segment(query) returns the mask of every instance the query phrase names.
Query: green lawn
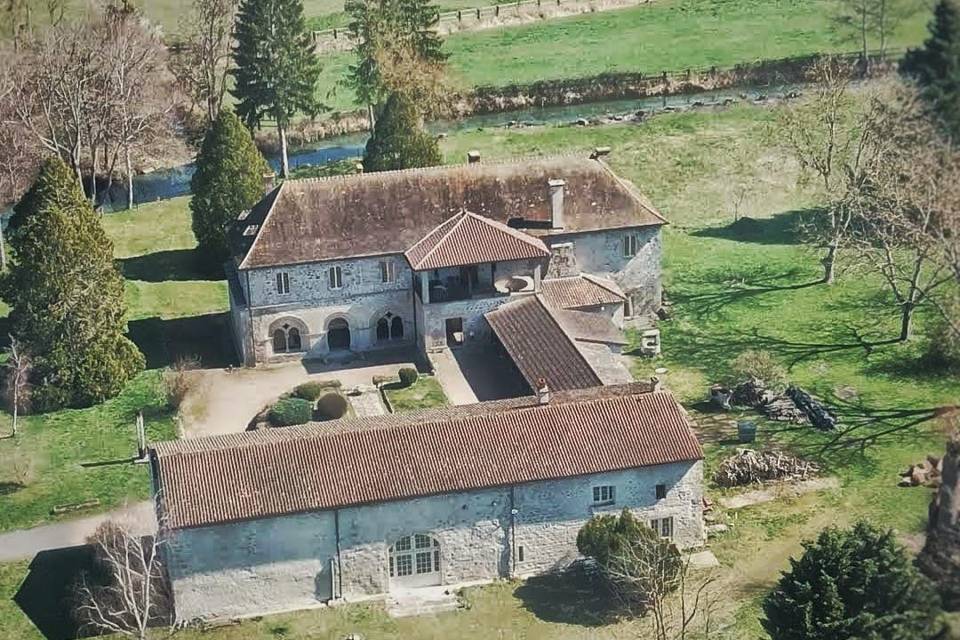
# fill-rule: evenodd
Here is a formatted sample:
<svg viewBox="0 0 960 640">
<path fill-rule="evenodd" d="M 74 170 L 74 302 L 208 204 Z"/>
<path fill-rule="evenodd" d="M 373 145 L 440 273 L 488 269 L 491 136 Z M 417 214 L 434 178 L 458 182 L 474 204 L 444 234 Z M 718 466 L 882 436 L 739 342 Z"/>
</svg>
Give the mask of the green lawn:
<svg viewBox="0 0 960 640">
<path fill-rule="evenodd" d="M 436 378 L 431 376 L 421 376 L 414 384 L 408 387 L 400 387 L 399 383 L 389 384 L 384 387 L 384 392 L 389 400 L 394 412 L 399 413 L 447 406 L 449 403 L 442 388 Z"/>
<path fill-rule="evenodd" d="M 0 441 L 0 531 L 29 527 L 78 515 L 54 516 L 50 511 L 57 506 L 99 498 L 100 504 L 94 511 L 109 510 L 125 501 L 146 499 L 149 494 L 148 468 L 144 465 L 133 465 L 130 461 L 137 454 L 135 423 L 137 413 L 143 410 L 149 439 L 164 440 L 175 437 L 174 421 L 166 407 L 158 372 L 146 372 L 135 379 L 118 398 L 89 409 L 59 411 L 51 414 L 28 416 L 21 421 L 19 434 L 15 439 L 7 438 Z M 0 418 L 0 429 L 4 435 L 9 434 L 10 418 L 5 412 Z"/>
<path fill-rule="evenodd" d="M 717 66 L 723 67 L 763 59 L 781 58 L 823 52 L 856 50 L 858 45 L 837 32 L 831 19 L 835 4 L 826 0 L 658 0 L 649 4 L 620 10 L 588 14 L 523 25 L 450 35 L 446 41 L 454 81 L 465 87 L 484 85 L 499 86 L 543 80 L 581 77 L 615 71 L 654 73 Z M 325 97 L 337 84 L 353 57 L 349 52 L 323 57 L 325 67 L 318 92 Z M 891 40 L 890 47 L 914 46 L 922 41 L 929 14 L 923 11 L 904 23 Z M 350 91 L 341 87 L 328 102 L 337 110 L 355 109 Z"/>
</svg>

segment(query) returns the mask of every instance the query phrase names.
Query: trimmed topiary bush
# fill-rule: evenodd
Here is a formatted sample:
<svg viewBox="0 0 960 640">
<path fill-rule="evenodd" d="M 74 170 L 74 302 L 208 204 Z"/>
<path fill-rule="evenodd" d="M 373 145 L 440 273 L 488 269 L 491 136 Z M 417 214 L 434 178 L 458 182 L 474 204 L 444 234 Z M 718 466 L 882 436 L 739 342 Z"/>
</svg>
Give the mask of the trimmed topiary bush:
<svg viewBox="0 0 960 640">
<path fill-rule="evenodd" d="M 399 376 L 400 382 L 403 387 L 408 387 L 416 383 L 419 377 L 419 373 L 415 368 L 409 367 L 404 367 L 399 370 Z"/>
<path fill-rule="evenodd" d="M 290 398 L 281 398 L 271 409 L 269 415 L 269 420 L 272 425 L 276 427 L 291 426 L 304 424 L 308 422 L 312 419 L 313 409 L 311 401 L 300 398 Z"/>
<path fill-rule="evenodd" d="M 317 401 L 325 392 L 331 389 L 339 389 L 342 383 L 338 380 L 329 380 L 327 381 L 308 381 L 297 386 L 292 393 L 293 397 L 304 399 L 313 402 Z"/>
<path fill-rule="evenodd" d="M 344 417 L 348 411 L 348 400 L 342 395 L 335 392 L 324 394 L 317 402 L 317 418 L 324 420 L 334 420 Z"/>
</svg>

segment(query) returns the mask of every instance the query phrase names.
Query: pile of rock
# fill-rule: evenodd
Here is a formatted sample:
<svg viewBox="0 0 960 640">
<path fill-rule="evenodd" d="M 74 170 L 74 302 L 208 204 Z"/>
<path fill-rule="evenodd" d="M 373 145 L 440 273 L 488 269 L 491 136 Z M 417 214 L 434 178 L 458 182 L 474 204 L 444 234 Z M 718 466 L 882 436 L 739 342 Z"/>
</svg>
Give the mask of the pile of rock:
<svg viewBox="0 0 960 640">
<path fill-rule="evenodd" d="M 738 449 L 736 454 L 724 460 L 714 476 L 714 482 L 720 487 L 732 487 L 759 484 L 768 481 L 794 481 L 805 480 L 820 473 L 820 467 L 814 463 L 778 452 L 760 452 L 750 449 Z"/>
<path fill-rule="evenodd" d="M 934 456 L 928 456 L 922 463 L 910 465 L 905 471 L 900 474 L 900 479 L 898 485 L 902 487 L 910 487 L 923 486 L 931 488 L 936 488 L 940 487 L 943 470 L 943 460 Z"/>
</svg>

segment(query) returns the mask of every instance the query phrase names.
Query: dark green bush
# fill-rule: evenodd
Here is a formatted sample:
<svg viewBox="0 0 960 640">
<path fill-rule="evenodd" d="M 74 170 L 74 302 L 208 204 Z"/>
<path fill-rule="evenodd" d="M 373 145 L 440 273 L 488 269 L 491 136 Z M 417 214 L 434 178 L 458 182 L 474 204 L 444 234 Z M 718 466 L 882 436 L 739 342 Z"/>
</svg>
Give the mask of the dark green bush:
<svg viewBox="0 0 960 640">
<path fill-rule="evenodd" d="M 333 420 L 341 418 L 347 414 L 348 408 L 348 400 L 342 395 L 335 392 L 324 394 L 317 402 L 317 417 L 323 420 Z"/>
<path fill-rule="evenodd" d="M 313 402 L 317 401 L 325 392 L 331 389 L 339 389 L 342 383 L 338 380 L 330 380 L 326 381 L 310 381 L 300 384 L 294 389 L 292 394 L 294 397 L 304 399 Z"/>
<path fill-rule="evenodd" d="M 399 370 L 399 376 L 400 382 L 403 387 L 408 387 L 416 383 L 419 377 L 419 373 L 415 368 L 409 367 L 404 367 Z"/>
<path fill-rule="evenodd" d="M 269 415 L 269 420 L 272 425 L 276 427 L 299 425 L 309 422 L 312 418 L 313 409 L 310 401 L 300 398 L 289 397 L 280 399 L 271 409 Z"/>
</svg>

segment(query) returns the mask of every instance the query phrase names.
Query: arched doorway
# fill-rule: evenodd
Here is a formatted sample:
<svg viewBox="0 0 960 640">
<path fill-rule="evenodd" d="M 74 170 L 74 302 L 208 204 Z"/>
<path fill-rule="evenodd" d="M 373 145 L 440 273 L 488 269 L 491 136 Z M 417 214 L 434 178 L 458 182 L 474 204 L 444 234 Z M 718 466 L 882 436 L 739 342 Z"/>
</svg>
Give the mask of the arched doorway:
<svg viewBox="0 0 960 640">
<path fill-rule="evenodd" d="M 330 351 L 349 350 L 351 343 L 351 338 L 349 326 L 346 320 L 340 318 L 336 318 L 329 323 L 327 333 L 328 346 Z"/>
<path fill-rule="evenodd" d="M 390 548 L 389 555 L 389 572 L 391 584 L 404 587 L 416 587 L 440 585 L 442 582 L 440 570 L 441 555 L 439 542 L 434 538 L 426 534 L 416 534 L 398 539 Z"/>
</svg>

